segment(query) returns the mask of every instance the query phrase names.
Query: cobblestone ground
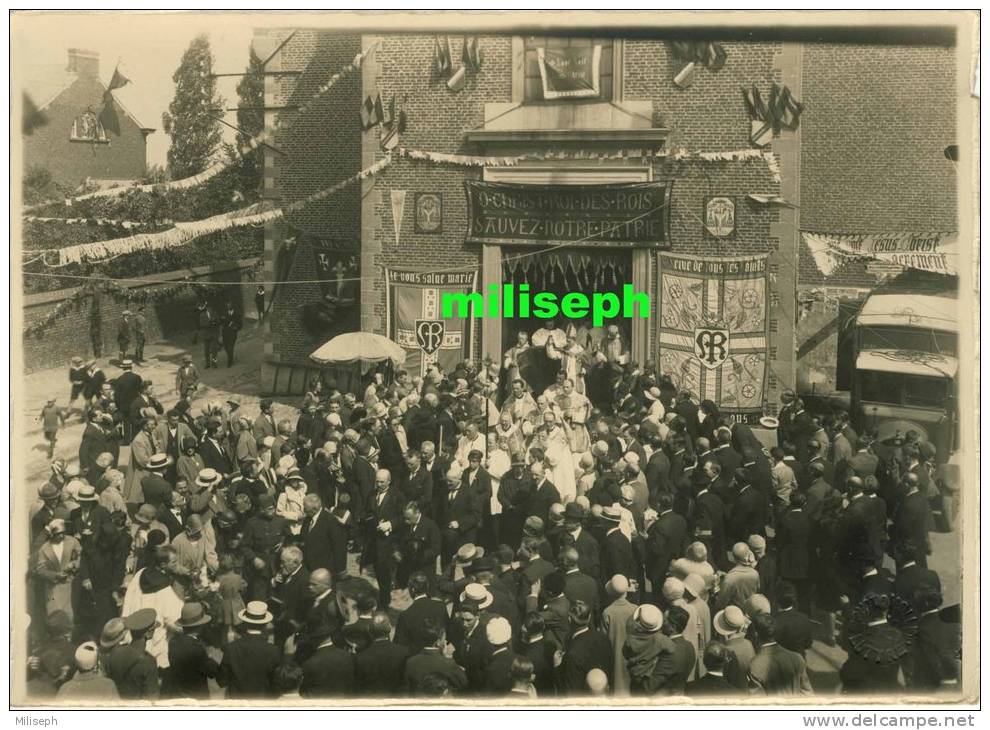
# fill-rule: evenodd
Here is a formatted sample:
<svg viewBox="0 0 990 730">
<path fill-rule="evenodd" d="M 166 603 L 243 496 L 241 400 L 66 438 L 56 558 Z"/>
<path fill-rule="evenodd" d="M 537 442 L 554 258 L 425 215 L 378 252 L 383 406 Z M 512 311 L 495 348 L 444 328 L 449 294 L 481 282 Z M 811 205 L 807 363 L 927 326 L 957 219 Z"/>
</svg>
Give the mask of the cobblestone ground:
<svg viewBox="0 0 990 730">
<path fill-rule="evenodd" d="M 263 354 L 262 338 L 256 322 L 250 319 L 242 331 L 235 354 L 235 365 L 225 368 L 225 353 L 220 354 L 220 369 L 202 370 L 202 345 L 193 344 L 189 335 L 146 346 L 146 364 L 136 369 L 141 375 L 154 381 L 158 397 L 166 409 L 178 399 L 174 391 L 174 378 L 183 354 L 190 352 L 201 375 L 202 389 L 193 409 L 209 400 L 225 400 L 227 396 L 236 395 L 240 398 L 242 411 L 252 417 L 258 413 L 260 370 Z M 32 500 L 47 477 L 49 462 L 38 416 L 48 395 L 55 394 L 61 406 L 67 405 L 69 392 L 68 375 L 68 353 L 65 366 L 32 373 L 26 377 L 25 388 L 13 400 L 12 407 L 23 413 L 26 429 L 22 448 L 14 450 L 15 463 L 18 457 L 26 460 L 26 478 L 20 494 Z M 928 563 L 941 576 L 946 606 L 958 603 L 961 597 L 960 536 L 957 531 L 950 533 L 932 533 L 933 554 Z M 807 657 L 810 678 L 818 694 L 831 694 L 838 690 L 838 670 L 846 659 L 844 651 L 816 640 Z M 55 455 L 71 462 L 77 461 L 83 426 L 78 417 L 72 417 L 60 433 Z M 275 399 L 276 418 L 287 417 L 294 422 L 300 397 Z M 395 590 L 390 612 L 396 614 L 409 604 L 408 592 Z M 116 365 L 100 362 L 109 380 L 121 373 Z M 355 575 L 360 573 L 355 555 L 350 555 L 349 572 Z M 121 449 L 121 465 L 128 464 L 129 448 Z"/>
</svg>

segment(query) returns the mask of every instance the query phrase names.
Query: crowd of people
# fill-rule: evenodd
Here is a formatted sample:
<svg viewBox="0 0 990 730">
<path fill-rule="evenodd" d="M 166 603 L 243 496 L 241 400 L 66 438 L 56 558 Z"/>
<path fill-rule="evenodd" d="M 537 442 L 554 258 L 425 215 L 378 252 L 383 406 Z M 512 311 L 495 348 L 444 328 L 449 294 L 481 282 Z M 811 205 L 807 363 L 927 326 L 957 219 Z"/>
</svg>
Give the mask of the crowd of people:
<svg viewBox="0 0 990 730">
<path fill-rule="evenodd" d="M 770 429 L 758 432 L 629 355 L 618 333 L 563 332 L 550 322 L 531 339 L 523 333 L 502 362 L 463 362 L 448 373 L 434 363 L 423 377 L 375 374 L 362 392 L 347 392 L 332 381 L 315 380 L 297 409 L 262 399 L 259 412 L 245 413 L 236 397 L 223 403 L 206 399 L 190 356 L 175 375 L 176 401 L 166 409 L 129 360 L 120 376 L 109 382 L 94 362 L 73 361 L 71 413 L 86 421 L 77 463 L 57 459 L 30 512 L 28 688 L 35 698 L 103 700 L 226 699 L 365 697 L 723 697 L 807 695 L 820 690 L 807 662 L 813 641 L 842 648 L 847 658 L 827 685 L 847 693 L 958 691 L 962 638 L 957 607 L 943 605 L 941 579 L 930 567 L 935 451 L 914 432 L 888 443 L 855 431 L 845 412 L 810 413 L 790 390 Z M 534 347 L 559 369 L 547 387 L 531 387 L 519 357 Z M 121 446 L 129 446 L 126 466 L 119 466 Z"/>
</svg>

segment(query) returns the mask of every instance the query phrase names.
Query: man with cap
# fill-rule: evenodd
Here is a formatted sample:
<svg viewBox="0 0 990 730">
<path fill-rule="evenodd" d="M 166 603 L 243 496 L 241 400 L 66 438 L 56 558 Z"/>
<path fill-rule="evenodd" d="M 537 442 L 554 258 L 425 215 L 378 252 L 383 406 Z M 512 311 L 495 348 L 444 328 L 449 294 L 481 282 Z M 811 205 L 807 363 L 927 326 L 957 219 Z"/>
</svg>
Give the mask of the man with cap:
<svg viewBox="0 0 990 730">
<path fill-rule="evenodd" d="M 504 695 L 509 693 L 513 686 L 510 669 L 517 656 L 512 649 L 512 643 L 513 631 L 510 622 L 502 616 L 496 616 L 485 625 L 486 640 L 491 647 L 491 651 L 485 673 L 484 693 L 490 695 Z"/>
<path fill-rule="evenodd" d="M 144 504 L 150 504 L 158 509 L 170 501 L 170 496 L 172 492 L 172 484 L 165 479 L 165 473 L 173 462 L 170 456 L 164 453 L 155 453 L 146 462 L 147 475 L 141 479 L 141 488 Z"/>
<path fill-rule="evenodd" d="M 188 602 L 183 605 L 180 617 L 176 623 L 176 630 L 171 636 L 168 643 L 169 666 L 166 679 L 163 685 L 162 696 L 169 698 L 191 698 L 201 700 L 210 700 L 208 680 L 219 675 L 219 665 L 207 654 L 207 645 L 201 635 L 212 619 L 200 602 Z"/>
<path fill-rule="evenodd" d="M 491 647 L 488 641 L 485 626 L 495 616 L 487 611 L 492 605 L 494 599 L 491 593 L 483 586 L 477 583 L 470 583 L 463 590 L 451 616 L 449 636 L 455 647 L 453 658 L 467 673 L 469 691 L 473 694 L 484 694 L 486 680 L 485 669 L 491 653 Z"/>
<path fill-rule="evenodd" d="M 590 532 L 584 529 L 584 524 L 587 518 L 587 513 L 584 507 L 576 502 L 568 502 L 564 509 L 564 533 L 560 545 L 573 545 L 578 552 L 579 558 L 578 566 L 582 573 L 597 581 L 601 571 L 601 563 L 602 549 Z"/>
<path fill-rule="evenodd" d="M 38 492 L 41 505 L 31 518 L 31 544 L 35 547 L 39 546 L 47 537 L 45 529 L 50 522 L 57 518 L 65 520 L 69 518 L 69 510 L 62 504 L 61 491 L 54 483 L 46 482 Z"/>
<path fill-rule="evenodd" d="M 204 368 L 216 368 L 220 334 L 220 324 L 218 315 L 213 308 L 206 301 L 202 301 L 197 304 L 198 333 L 202 338 L 204 349 Z M 194 334 L 193 342 L 197 338 Z"/>
<path fill-rule="evenodd" d="M 760 591 L 760 576 L 755 568 L 756 559 L 748 545 L 744 542 L 737 542 L 732 549 L 733 568 L 723 576 L 720 589 L 716 601 L 716 608 L 720 610 L 730 605 L 742 606 L 746 599 Z"/>
<path fill-rule="evenodd" d="M 293 539 L 287 521 L 275 514 L 275 502 L 268 493 L 258 496 L 258 513 L 247 520 L 240 544 L 240 550 L 244 560 L 244 576 L 248 583 L 247 597 L 253 601 L 260 601 L 268 597 L 270 589 L 270 582 L 274 574 L 279 550 L 283 544 L 287 544 Z"/>
<path fill-rule="evenodd" d="M 225 308 L 219 319 L 223 344 L 226 353 L 228 369 L 234 364 L 234 350 L 238 334 L 243 325 L 243 318 L 240 309 L 236 307 L 232 300 L 228 300 Z"/>
<path fill-rule="evenodd" d="M 140 393 L 143 382 L 143 378 L 133 370 L 133 361 L 126 359 L 121 362 L 122 373 L 113 380 L 113 389 L 114 399 L 120 412 L 124 414 L 129 414 L 131 405 Z"/>
<path fill-rule="evenodd" d="M 663 615 L 659 608 L 651 604 L 643 604 L 637 608 L 627 622 L 627 633 L 621 649 L 630 679 L 629 693 L 635 696 L 649 696 L 670 694 L 670 684 L 676 671 L 675 650 L 672 640 L 661 631 L 663 624 Z"/>
<path fill-rule="evenodd" d="M 377 492 L 376 479 L 379 452 L 370 440 L 362 437 L 358 439 L 353 449 L 356 453 L 349 471 L 348 478 L 352 503 L 352 510 L 356 523 L 363 528 L 366 524 L 367 512 L 370 508 L 370 501 Z M 359 539 L 362 543 L 366 535 L 361 535 Z"/>
<path fill-rule="evenodd" d="M 130 346 L 132 333 L 132 314 L 130 310 L 126 309 L 121 314 L 121 319 L 118 325 L 117 340 L 120 355 L 119 359 L 121 362 L 127 357 L 127 350 Z"/>
<path fill-rule="evenodd" d="M 628 696 L 630 692 L 630 678 L 623 651 L 626 639 L 627 624 L 639 607 L 628 599 L 630 584 L 627 578 L 621 574 L 614 574 L 605 587 L 608 603 L 602 614 L 602 627 L 609 639 L 613 650 L 613 692 L 615 696 Z"/>
<path fill-rule="evenodd" d="M 75 657 L 76 672 L 73 677 L 59 687 L 55 698 L 61 702 L 71 703 L 75 700 L 90 702 L 112 702 L 120 699 L 114 681 L 100 671 L 99 652 L 97 644 L 91 640 L 79 645 L 75 652 Z"/>
<path fill-rule="evenodd" d="M 607 531 L 602 545 L 601 558 L 601 575 L 606 576 L 613 576 L 618 575 L 630 577 L 638 583 L 640 579 L 641 569 L 630 538 L 620 527 L 621 517 L 620 508 L 614 505 L 603 507 L 600 519 L 607 524 Z M 638 595 L 638 587 L 631 592 Z M 602 605 L 607 605 L 608 601 L 604 600 Z"/>
<path fill-rule="evenodd" d="M 146 651 L 146 645 L 154 633 L 158 624 L 156 610 L 149 608 L 142 608 L 124 617 L 124 628 L 130 632 L 131 640 L 129 644 L 117 644 L 110 651 L 107 673 L 114 682 L 121 700 L 157 700 L 160 693 L 158 666 L 154 657 Z"/>
<path fill-rule="evenodd" d="M 199 381 L 199 374 L 197 369 L 193 363 L 193 359 L 191 355 L 187 353 L 182 356 L 182 363 L 177 370 L 175 382 L 175 391 L 178 396 L 181 396 L 190 390 L 194 392 L 198 391 Z"/>
<path fill-rule="evenodd" d="M 274 620 L 264 601 L 250 601 L 238 615 L 242 635 L 225 647 L 217 679 L 218 684 L 226 689 L 226 699 L 265 699 L 275 696 L 273 681 L 275 671 L 281 661 L 282 655 L 281 649 L 268 641 L 265 628 Z"/>
<path fill-rule="evenodd" d="M 746 636 L 749 622 L 742 609 L 734 605 L 730 605 L 715 614 L 713 621 L 713 629 L 732 657 L 726 668 L 726 677 L 733 686 L 745 691 L 749 689 L 749 666 L 755 655 L 755 650 L 752 644 Z"/>
<path fill-rule="evenodd" d="M 75 356 L 71 358 L 69 372 L 69 380 L 71 387 L 70 396 L 68 404 L 70 411 L 73 409 L 76 401 L 84 392 L 86 383 L 86 368 L 82 357 Z M 80 412 L 80 416 L 84 418 L 84 408 Z"/>
<path fill-rule="evenodd" d="M 527 508 L 535 487 L 531 472 L 526 467 L 526 460 L 524 452 L 514 452 L 511 457 L 511 470 L 501 477 L 497 497 L 502 510 L 500 525 L 500 540 L 512 547 L 518 547 L 522 539 L 523 526 L 527 516 Z"/>
</svg>

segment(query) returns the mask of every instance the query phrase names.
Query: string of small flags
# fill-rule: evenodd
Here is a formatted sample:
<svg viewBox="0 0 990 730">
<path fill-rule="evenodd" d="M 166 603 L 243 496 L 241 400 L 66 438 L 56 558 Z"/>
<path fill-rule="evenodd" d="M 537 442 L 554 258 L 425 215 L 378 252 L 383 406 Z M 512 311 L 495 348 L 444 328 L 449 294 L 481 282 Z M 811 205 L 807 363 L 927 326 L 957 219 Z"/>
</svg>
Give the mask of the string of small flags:
<svg viewBox="0 0 990 730">
<path fill-rule="evenodd" d="M 238 157 L 219 161 L 197 175 L 165 183 L 112 187 L 73 197 L 64 201 L 65 206 L 70 207 L 76 202 L 103 197 L 116 197 L 132 191 L 141 192 L 161 192 L 196 187 L 215 177 L 228 168 L 237 160 L 261 146 L 268 143 L 280 125 L 277 119 L 274 128 L 265 130 L 238 148 Z M 364 59 L 379 45 L 380 41 L 376 42 L 355 56 L 353 60 L 319 87 L 312 97 L 296 110 L 299 113 L 303 112 L 345 76 L 361 68 Z M 48 201 L 23 208 L 26 213 L 50 205 L 55 201 Z"/>
<path fill-rule="evenodd" d="M 142 228 L 155 227 L 162 225 L 172 225 L 172 220 L 165 220 L 157 222 L 137 221 L 122 220 L 98 218 L 66 218 L 33 216 L 29 215 L 24 217 L 24 221 L 30 223 L 35 222 L 44 223 L 48 222 L 66 224 L 75 224 L 118 227 L 130 230 Z"/>
</svg>

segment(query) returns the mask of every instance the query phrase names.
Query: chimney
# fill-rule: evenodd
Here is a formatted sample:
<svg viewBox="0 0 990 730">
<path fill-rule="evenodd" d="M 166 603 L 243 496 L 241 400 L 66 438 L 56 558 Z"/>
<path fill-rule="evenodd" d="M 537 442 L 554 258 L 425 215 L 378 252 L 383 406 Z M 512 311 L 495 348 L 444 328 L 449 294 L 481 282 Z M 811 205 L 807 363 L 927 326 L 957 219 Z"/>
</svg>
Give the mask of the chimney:
<svg viewBox="0 0 990 730">
<path fill-rule="evenodd" d="M 92 77 L 97 78 L 99 75 L 99 55 L 97 52 L 75 48 L 70 48 L 68 51 L 68 64 L 67 71 L 78 74 L 79 76 Z"/>
</svg>

